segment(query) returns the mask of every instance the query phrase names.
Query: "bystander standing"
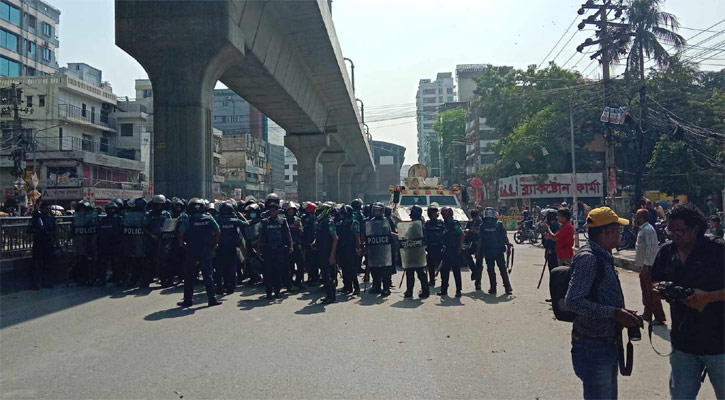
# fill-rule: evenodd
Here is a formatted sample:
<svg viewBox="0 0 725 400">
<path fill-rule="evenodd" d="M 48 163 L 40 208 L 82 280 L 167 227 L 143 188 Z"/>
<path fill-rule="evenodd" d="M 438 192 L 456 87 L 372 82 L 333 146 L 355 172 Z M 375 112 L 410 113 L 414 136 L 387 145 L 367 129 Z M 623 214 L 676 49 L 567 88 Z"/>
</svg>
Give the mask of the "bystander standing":
<svg viewBox="0 0 725 400">
<path fill-rule="evenodd" d="M 651 321 L 654 314 L 654 320 L 653 325 L 663 325 L 666 319 L 660 299 L 652 289 L 650 274 L 658 249 L 659 245 L 657 234 L 654 228 L 648 221 L 649 212 L 645 209 L 639 209 L 636 214 L 636 222 L 639 228 L 636 243 L 635 265 L 639 270 L 640 284 L 642 292 L 642 300 L 644 308 L 643 317 L 644 321 Z"/>
</svg>

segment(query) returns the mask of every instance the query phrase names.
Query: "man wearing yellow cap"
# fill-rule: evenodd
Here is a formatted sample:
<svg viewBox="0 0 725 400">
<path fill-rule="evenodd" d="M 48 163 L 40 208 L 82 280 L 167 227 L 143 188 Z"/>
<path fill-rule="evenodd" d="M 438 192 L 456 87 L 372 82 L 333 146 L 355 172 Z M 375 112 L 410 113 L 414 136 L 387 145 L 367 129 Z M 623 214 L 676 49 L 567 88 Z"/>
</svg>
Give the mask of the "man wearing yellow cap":
<svg viewBox="0 0 725 400">
<path fill-rule="evenodd" d="M 590 211 L 587 217 L 589 240 L 587 244 L 581 247 L 574 257 L 571 268 L 572 274 L 565 300 L 567 309 L 577 314 L 573 322 L 572 341 L 572 362 L 575 373 L 583 382 L 584 399 L 617 399 L 617 377 L 618 355 L 617 338 L 621 333 L 622 327 L 633 327 L 640 324 L 637 317 L 624 309 L 624 297 L 611 253 L 619 241 L 619 229 L 621 225 L 628 225 L 630 221 L 618 217 L 614 211 L 607 207 L 600 207 Z"/>
</svg>

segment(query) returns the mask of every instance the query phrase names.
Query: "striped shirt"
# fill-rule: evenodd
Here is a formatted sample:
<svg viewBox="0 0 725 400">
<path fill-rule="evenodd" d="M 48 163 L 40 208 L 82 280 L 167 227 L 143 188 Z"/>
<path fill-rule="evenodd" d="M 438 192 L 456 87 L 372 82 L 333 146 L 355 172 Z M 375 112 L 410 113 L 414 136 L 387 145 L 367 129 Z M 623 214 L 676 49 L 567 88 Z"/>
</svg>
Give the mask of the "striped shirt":
<svg viewBox="0 0 725 400">
<path fill-rule="evenodd" d="M 659 244 L 656 231 L 649 222 L 645 222 L 639 229 L 636 242 L 636 246 L 635 265 L 641 268 L 643 265 L 652 266 L 656 257 L 659 246 Z"/>
</svg>

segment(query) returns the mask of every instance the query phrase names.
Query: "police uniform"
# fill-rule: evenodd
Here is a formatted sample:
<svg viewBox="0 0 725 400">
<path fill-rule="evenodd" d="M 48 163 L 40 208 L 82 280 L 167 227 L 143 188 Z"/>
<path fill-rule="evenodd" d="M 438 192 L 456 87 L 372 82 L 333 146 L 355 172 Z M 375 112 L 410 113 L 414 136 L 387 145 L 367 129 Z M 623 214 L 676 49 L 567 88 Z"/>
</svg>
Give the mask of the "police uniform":
<svg viewBox="0 0 725 400">
<path fill-rule="evenodd" d="M 119 278 L 121 273 L 119 269 L 120 268 L 119 257 L 121 256 L 119 244 L 121 240 L 122 226 L 122 220 L 121 216 L 117 214 L 109 215 L 107 214 L 99 220 L 98 231 L 99 261 L 97 275 L 97 279 L 105 281 L 108 266 L 110 263 L 112 274 L 112 282 L 120 284 Z"/>
<path fill-rule="evenodd" d="M 463 230 L 459 222 L 452 218 L 444 222 L 443 244 L 444 244 L 442 259 L 442 266 L 440 271 L 442 283 L 439 295 L 447 295 L 447 290 L 449 285 L 450 273 L 452 270 L 456 286 L 456 296 L 459 296 L 462 288 L 461 273 L 461 267 L 463 262 L 462 255 L 458 253 L 461 235 L 463 235 Z"/>
<path fill-rule="evenodd" d="M 217 219 L 220 231 L 220 239 L 215 258 L 215 268 L 214 281 L 218 292 L 223 289 L 226 294 L 232 294 L 236 286 L 237 249 L 242 239 L 240 230 L 247 226 L 245 222 L 239 219 L 233 214 L 229 215 L 220 215 Z"/>
<path fill-rule="evenodd" d="M 330 264 L 329 258 L 332 251 L 333 242 L 337 235 L 336 227 L 332 220 L 327 216 L 323 216 L 317 223 L 315 231 L 315 249 L 317 256 L 317 265 L 319 265 L 322 273 L 322 278 L 326 295 L 325 299 L 329 302 L 334 302 L 336 297 L 335 289 L 336 268 L 334 264 Z"/>
<path fill-rule="evenodd" d="M 482 220 L 478 217 L 472 220 L 471 220 L 466 223 L 465 230 L 470 231 L 466 235 L 464 250 L 464 261 L 471 271 L 471 280 L 476 281 L 476 289 L 480 291 L 480 281 L 482 273 L 482 269 L 483 258 L 478 256 L 478 236 L 481 223 L 482 225 Z"/>
<path fill-rule="evenodd" d="M 416 273 L 421 285 L 420 298 L 427 298 L 430 294 L 430 290 L 426 273 L 426 266 L 421 266 L 423 267 L 407 268 L 405 269 L 406 279 L 406 291 L 404 295 L 406 297 L 412 297 L 413 291 L 415 284 L 415 276 Z M 412 220 L 415 221 L 419 221 L 423 223 L 422 217 Z M 426 240 L 425 235 L 425 231 L 423 231 L 423 242 L 425 243 Z"/>
<path fill-rule="evenodd" d="M 507 293 L 511 293 L 512 289 L 510 283 L 505 261 L 505 255 L 507 239 L 505 230 L 502 222 L 492 218 L 485 218 L 480 227 L 479 234 L 479 252 L 485 258 L 490 282 L 490 286 L 489 293 L 496 293 L 496 277 L 495 266 L 497 263 L 504 287 Z M 480 275 L 478 280 L 476 285 L 480 285 Z"/>
<path fill-rule="evenodd" d="M 123 210 L 122 241 L 123 253 L 125 261 L 122 276 L 128 286 L 132 286 L 136 282 L 144 282 L 147 272 L 145 266 L 145 248 L 144 227 L 146 222 L 145 211 L 134 208 Z"/>
<path fill-rule="evenodd" d="M 393 266 L 392 251 L 392 231 L 389 223 L 384 216 L 378 216 L 366 221 L 366 234 L 365 239 L 367 255 L 366 257 L 367 265 L 370 269 L 373 280 L 372 286 L 370 293 L 374 294 L 381 293 L 384 295 L 390 294 L 390 272 Z"/>
<path fill-rule="evenodd" d="M 429 283 L 430 286 L 435 286 L 435 278 L 436 270 L 441 261 L 443 252 L 444 222 L 440 219 L 436 219 L 434 220 L 428 220 L 424 225 L 424 232 L 426 239 L 426 252 L 427 266 L 430 280 Z"/>
<path fill-rule="evenodd" d="M 336 229 L 338 237 L 338 243 L 336 252 L 337 256 L 336 259 L 342 270 L 343 282 L 344 286 L 342 290 L 347 293 L 353 292 L 359 295 L 359 282 L 357 277 L 359 266 L 359 256 L 357 255 L 358 245 L 355 236 L 360 234 L 360 226 L 358 221 L 353 218 L 345 218 L 337 224 Z"/>
<path fill-rule="evenodd" d="M 301 224 L 301 219 L 296 216 L 286 216 L 286 220 L 288 225 L 292 242 L 292 252 L 288 258 L 288 266 L 289 271 L 286 284 L 289 285 L 294 284 L 299 287 L 301 287 L 304 280 L 305 262 L 302 249 L 303 231 L 300 227 L 297 226 L 297 222 Z"/>
<path fill-rule="evenodd" d="M 302 246 L 308 277 L 308 284 L 316 285 L 319 281 L 319 265 L 317 261 L 317 251 L 313 248 L 312 243 L 314 242 L 318 223 L 314 212 L 312 212 L 303 214 L 302 221 L 303 230 L 302 235 Z"/>
<path fill-rule="evenodd" d="M 188 306 L 192 304 L 193 294 L 193 288 L 197 275 L 197 265 L 201 269 L 203 280 L 210 305 L 218 304 L 215 296 L 212 272 L 212 258 L 214 250 L 214 240 L 215 232 L 219 232 L 219 226 L 213 217 L 203 212 L 196 212 L 188 218 L 181 227 L 180 231 L 186 244 L 186 260 L 184 270 L 184 296 L 183 305 Z"/>
<path fill-rule="evenodd" d="M 74 268 L 74 274 L 78 283 L 82 285 L 89 285 L 93 284 L 96 276 L 95 271 L 97 251 L 98 217 L 97 212 L 86 209 L 78 211 L 74 214 L 72 231 L 75 261 Z"/>
<path fill-rule="evenodd" d="M 264 260 L 263 280 L 268 298 L 273 294 L 279 297 L 287 264 L 287 253 L 289 252 L 290 238 L 289 228 L 285 219 L 278 215 L 276 218 L 269 217 L 262 220 L 260 230 L 260 239 L 262 242 L 262 256 Z"/>
<path fill-rule="evenodd" d="M 55 252 L 56 234 L 57 229 L 56 224 L 55 217 L 49 210 L 47 213 L 34 212 L 29 223 L 29 230 L 33 236 L 32 261 L 32 287 L 37 290 L 43 287 L 52 287 L 54 270 L 56 256 Z"/>
<path fill-rule="evenodd" d="M 167 263 L 167 257 L 170 251 L 170 239 L 167 234 L 164 238 L 163 229 L 166 220 L 171 218 L 171 214 L 165 210 L 152 210 L 147 213 L 145 226 L 147 234 L 146 248 L 147 260 L 149 264 L 146 270 L 145 279 L 141 284 L 146 287 L 154 277 L 158 277 L 161 281 L 165 281 L 165 267 Z"/>
</svg>

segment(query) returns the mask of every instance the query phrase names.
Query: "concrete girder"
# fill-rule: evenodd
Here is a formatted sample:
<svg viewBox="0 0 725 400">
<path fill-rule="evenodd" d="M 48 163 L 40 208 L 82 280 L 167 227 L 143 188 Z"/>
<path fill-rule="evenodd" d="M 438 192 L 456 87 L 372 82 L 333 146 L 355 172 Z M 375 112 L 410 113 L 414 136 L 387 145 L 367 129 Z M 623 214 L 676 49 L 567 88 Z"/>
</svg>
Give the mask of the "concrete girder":
<svg viewBox="0 0 725 400">
<path fill-rule="evenodd" d="M 285 146 L 293 152 L 297 160 L 298 171 L 298 199 L 301 201 L 313 201 L 318 199 L 317 192 L 318 187 L 317 172 L 317 168 L 321 153 L 330 145 L 330 138 L 328 134 L 288 134 L 284 137 Z"/>
<path fill-rule="evenodd" d="M 346 153 L 342 151 L 331 151 L 329 148 L 320 155 L 319 161 L 322 165 L 325 179 L 325 186 L 327 195 L 325 200 L 339 202 L 341 201 L 340 190 L 340 172 L 342 165 L 348 161 L 348 157 Z"/>
</svg>

